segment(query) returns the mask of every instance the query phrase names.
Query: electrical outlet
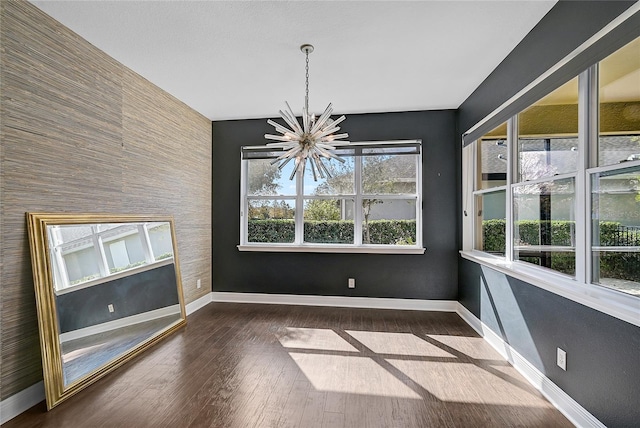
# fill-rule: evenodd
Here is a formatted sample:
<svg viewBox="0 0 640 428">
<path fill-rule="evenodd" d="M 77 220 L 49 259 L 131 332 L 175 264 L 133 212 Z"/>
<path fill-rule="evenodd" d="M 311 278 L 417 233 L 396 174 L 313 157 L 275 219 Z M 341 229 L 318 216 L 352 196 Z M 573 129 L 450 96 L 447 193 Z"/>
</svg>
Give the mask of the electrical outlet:
<svg viewBox="0 0 640 428">
<path fill-rule="evenodd" d="M 201 279 L 197 279 L 197 288 L 201 288 Z"/>
<path fill-rule="evenodd" d="M 348 281 L 348 288 L 352 288 L 351 289 L 355 288 L 355 278 L 349 278 Z"/>
<path fill-rule="evenodd" d="M 561 348 L 557 348 L 557 365 L 562 369 L 566 371 L 567 359 L 566 351 L 562 350 Z"/>
<path fill-rule="evenodd" d="M 114 308 L 113 304 L 109 304 L 108 307 L 109 312 L 112 313 L 114 312 Z"/>
</svg>

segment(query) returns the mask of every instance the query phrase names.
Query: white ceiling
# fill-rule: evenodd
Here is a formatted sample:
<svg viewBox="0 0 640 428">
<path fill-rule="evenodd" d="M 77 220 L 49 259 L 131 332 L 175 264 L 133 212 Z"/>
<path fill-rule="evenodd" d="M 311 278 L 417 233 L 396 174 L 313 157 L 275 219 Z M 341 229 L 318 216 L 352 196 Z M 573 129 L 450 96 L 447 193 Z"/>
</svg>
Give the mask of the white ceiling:
<svg viewBox="0 0 640 428">
<path fill-rule="evenodd" d="M 298 49 L 302 43 L 312 43 L 316 49 L 310 56 L 310 108 L 319 111 L 332 101 L 336 113 L 360 113 L 457 108 L 554 5 L 555 1 L 180 1 L 141 1 L 31 1 L 38 7 L 114 58 L 212 120 L 275 117 L 286 101 L 300 114 L 304 98 L 304 54 Z"/>
</svg>

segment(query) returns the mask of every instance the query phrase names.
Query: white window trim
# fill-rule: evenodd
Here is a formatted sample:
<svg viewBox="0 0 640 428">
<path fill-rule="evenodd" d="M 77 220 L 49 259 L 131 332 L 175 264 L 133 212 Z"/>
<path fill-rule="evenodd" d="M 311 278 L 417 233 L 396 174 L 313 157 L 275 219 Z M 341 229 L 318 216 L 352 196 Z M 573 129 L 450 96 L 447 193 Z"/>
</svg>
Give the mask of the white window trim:
<svg viewBox="0 0 640 428">
<path fill-rule="evenodd" d="M 296 194 L 284 195 L 248 196 L 246 190 L 248 164 L 246 160 L 241 160 L 240 231 L 240 244 L 236 246 L 239 251 L 272 252 L 303 252 L 326 253 L 358 253 L 381 254 L 423 254 L 427 250 L 423 246 L 422 232 L 423 210 L 422 180 L 423 152 L 421 140 L 400 140 L 392 141 L 351 142 L 350 146 L 367 148 L 366 145 L 420 143 L 420 153 L 416 157 L 416 194 L 364 194 L 361 181 L 362 172 L 361 162 L 356 161 L 354 167 L 354 181 L 357 187 L 354 194 L 344 195 L 304 195 L 304 177 L 300 174 L 296 174 Z M 353 198 L 355 206 L 361 206 L 362 200 L 371 197 L 383 199 L 415 199 L 416 205 L 416 245 L 396 245 L 362 244 L 362 211 L 358 209 L 354 210 L 354 244 L 335 244 L 309 243 L 303 242 L 304 228 L 304 199 L 333 199 L 343 197 Z M 296 231 L 293 243 L 247 243 L 248 225 L 245 216 L 248 211 L 248 199 L 283 200 L 295 201 L 295 225 Z M 252 146 L 252 148 L 260 148 L 261 146 Z"/>
<path fill-rule="evenodd" d="M 509 276 L 520 280 L 617 318 L 640 327 L 640 298 L 635 297 L 606 287 L 578 281 L 567 276 L 547 269 L 530 265 L 524 262 L 509 261 L 502 257 L 494 256 L 490 254 L 474 250 L 467 251 L 459 251 L 463 258 L 491 268 Z"/>
<path fill-rule="evenodd" d="M 507 275 L 640 327 L 640 298 L 605 286 L 592 283 L 591 260 L 592 249 L 590 219 L 591 176 L 595 173 L 622 169 L 640 165 L 640 161 L 632 161 L 595 168 L 597 151 L 594 147 L 598 136 L 598 128 L 597 117 L 593 117 L 598 101 L 597 73 L 597 64 L 588 69 L 579 76 L 579 149 L 578 172 L 570 174 L 566 174 L 518 183 L 514 182 L 516 162 L 512 161 L 516 153 L 515 144 L 517 140 L 517 115 L 507 121 L 508 128 L 507 132 L 509 144 L 508 165 L 513 167 L 507 170 L 506 226 L 505 234 L 507 239 L 504 257 L 489 254 L 475 249 L 476 221 L 475 195 L 490 193 L 498 188 L 485 189 L 474 191 L 477 174 L 477 142 L 463 148 L 463 165 L 472 165 L 463 169 L 463 205 L 469 214 L 462 217 L 463 239 L 463 249 L 459 252 L 463 258 L 491 268 Z M 513 240 L 511 235 L 513 223 L 513 187 L 532 183 L 575 177 L 576 231 L 576 263 L 576 274 L 575 278 L 552 270 L 522 262 L 513 260 Z"/>
</svg>

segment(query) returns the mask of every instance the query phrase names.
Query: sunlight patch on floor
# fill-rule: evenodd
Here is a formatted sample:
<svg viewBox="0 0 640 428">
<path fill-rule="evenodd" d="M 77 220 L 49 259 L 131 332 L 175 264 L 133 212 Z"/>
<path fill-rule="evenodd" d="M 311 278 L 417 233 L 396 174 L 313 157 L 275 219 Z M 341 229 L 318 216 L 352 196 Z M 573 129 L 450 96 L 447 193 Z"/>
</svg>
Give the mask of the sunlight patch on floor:
<svg viewBox="0 0 640 428">
<path fill-rule="evenodd" d="M 284 332 L 277 334 L 278 339 L 282 346 L 288 348 L 307 349 L 311 349 L 329 351 L 335 351 L 358 352 L 358 350 L 351 345 L 344 339 L 340 337 L 337 333 L 330 329 L 298 328 L 287 327 Z"/>
<path fill-rule="evenodd" d="M 504 360 L 482 337 L 455 336 L 447 335 L 435 335 L 429 334 L 428 337 L 474 359 L 493 360 Z"/>
<path fill-rule="evenodd" d="M 473 364 L 465 363 L 444 363 L 387 359 L 386 361 L 402 372 L 438 399 L 450 402 L 524 406 L 533 399 L 539 401 L 537 397 L 515 385 Z M 480 395 L 477 391 L 478 383 L 487 385 Z"/>
<path fill-rule="evenodd" d="M 397 355 L 406 355 L 424 357 L 456 358 L 455 356 L 428 342 L 410 333 L 375 332 L 369 331 L 359 331 L 347 330 L 346 332 L 372 351 L 378 354 Z"/>
<path fill-rule="evenodd" d="M 419 395 L 370 358 L 357 356 L 318 355 L 314 354 L 289 352 L 289 354 L 316 390 L 321 391 L 326 391 L 374 396 L 422 399 Z"/>
</svg>

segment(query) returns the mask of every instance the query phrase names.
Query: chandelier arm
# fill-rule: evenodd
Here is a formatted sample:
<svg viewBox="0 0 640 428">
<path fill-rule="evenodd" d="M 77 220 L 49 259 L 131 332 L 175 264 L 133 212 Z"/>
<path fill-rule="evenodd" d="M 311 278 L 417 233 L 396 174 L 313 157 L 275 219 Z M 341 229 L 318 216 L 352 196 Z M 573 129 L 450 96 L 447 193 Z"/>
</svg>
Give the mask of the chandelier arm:
<svg viewBox="0 0 640 428">
<path fill-rule="evenodd" d="M 286 106 L 288 110 L 286 110 L 289 114 L 290 119 L 295 123 L 295 125 L 292 129 L 299 132 L 301 136 L 303 132 L 303 131 L 291 107 L 288 102 L 285 101 Z"/>
<path fill-rule="evenodd" d="M 326 141 L 331 141 L 344 138 L 348 138 L 350 136 L 346 133 L 342 133 L 344 134 L 330 135 L 322 138 L 327 138 Z"/>
<path fill-rule="evenodd" d="M 283 159 L 278 167 L 278 168 L 281 172 L 287 164 L 294 158 L 292 157 L 288 157 L 290 158 Z"/>
<path fill-rule="evenodd" d="M 288 112 L 286 111 L 280 110 L 279 112 L 281 116 L 290 127 L 293 131 L 294 133 L 298 132 L 302 133 L 300 126 L 295 118 L 295 116 L 290 116 Z"/>
<path fill-rule="evenodd" d="M 311 136 L 315 140 L 319 140 L 327 136 L 332 133 L 341 129 L 340 127 L 335 127 L 331 126 L 323 130 L 322 129 Z"/>
<path fill-rule="evenodd" d="M 291 133 L 291 130 L 286 128 L 274 121 L 270 119 L 266 121 L 268 122 L 267 123 L 273 126 L 276 130 L 277 131 L 283 134 Z"/>
<path fill-rule="evenodd" d="M 265 134 L 264 137 L 266 139 L 274 140 L 275 141 L 290 142 L 292 140 L 291 139 L 285 136 L 276 135 L 270 134 Z"/>
<path fill-rule="evenodd" d="M 331 102 L 325 110 L 318 120 L 313 128 L 310 133 L 314 133 L 321 128 L 324 124 L 329 118 L 333 110 Z"/>
<path fill-rule="evenodd" d="M 300 158 L 296 157 L 295 160 L 295 165 L 291 174 L 289 178 L 291 181 L 295 175 L 298 171 L 300 160 Z"/>
<path fill-rule="evenodd" d="M 296 146 L 281 155 L 273 161 L 271 163 L 272 165 L 278 162 L 287 158 L 291 159 L 292 158 L 301 150 L 299 146 Z"/>
<path fill-rule="evenodd" d="M 336 125 L 340 123 L 346 119 L 346 116 L 343 115 L 333 121 L 332 125 Z"/>
<path fill-rule="evenodd" d="M 317 153 L 314 153 L 314 155 L 312 159 L 312 164 L 315 163 L 319 172 L 320 177 L 321 177 L 323 180 L 326 176 L 322 168 L 321 162 L 322 162 Z"/>
<path fill-rule="evenodd" d="M 324 170 L 325 174 L 328 178 L 332 178 L 333 177 L 332 175 L 324 163 L 325 162 L 321 159 L 319 159 L 319 164 L 322 168 Z"/>
<path fill-rule="evenodd" d="M 323 157 L 331 159 L 335 159 L 344 164 L 345 160 L 329 151 L 317 146 L 316 145 L 316 149 Z"/>
<path fill-rule="evenodd" d="M 316 169 L 314 165 L 313 158 L 310 160 L 310 164 L 314 180 L 315 181 L 317 181 L 317 176 Z"/>
</svg>

